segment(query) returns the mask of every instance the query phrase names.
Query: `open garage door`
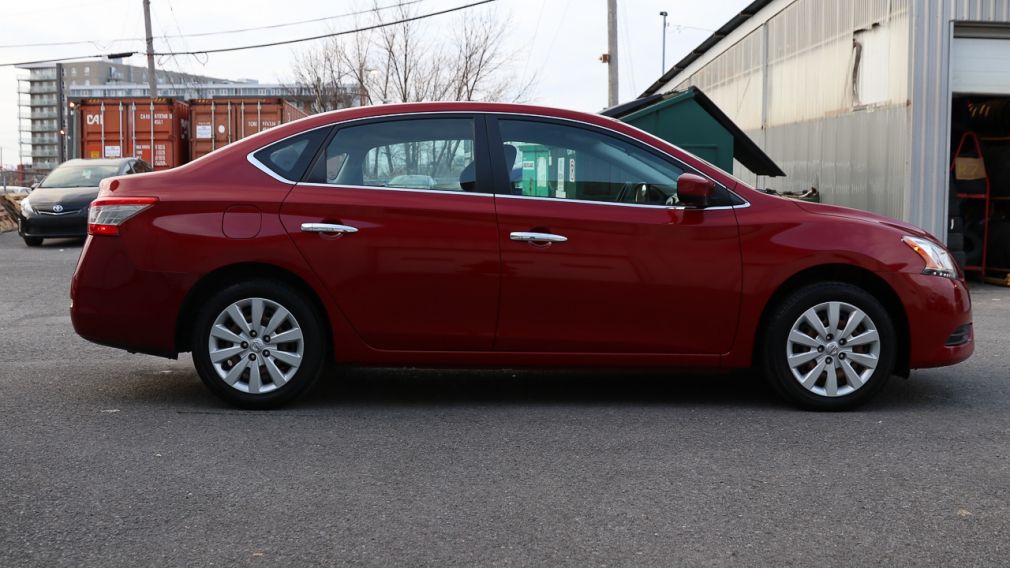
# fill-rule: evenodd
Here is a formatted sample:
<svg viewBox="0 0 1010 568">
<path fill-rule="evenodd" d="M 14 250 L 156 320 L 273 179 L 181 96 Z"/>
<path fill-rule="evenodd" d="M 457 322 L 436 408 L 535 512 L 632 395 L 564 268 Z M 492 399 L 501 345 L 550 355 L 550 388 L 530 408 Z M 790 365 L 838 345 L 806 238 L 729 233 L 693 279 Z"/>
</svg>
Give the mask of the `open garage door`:
<svg viewBox="0 0 1010 568">
<path fill-rule="evenodd" d="M 950 198 L 947 243 L 967 273 L 1002 282 L 1007 281 L 1010 270 L 1010 28 L 999 26 L 971 26 L 957 25 L 951 47 L 950 74 L 952 96 L 951 117 L 951 154 L 953 165 L 950 182 Z"/>
<path fill-rule="evenodd" d="M 1000 95 L 1010 95 L 1010 29 L 991 26 L 958 26 L 955 30 L 955 35 L 951 49 L 951 89 L 953 93 Z"/>
</svg>

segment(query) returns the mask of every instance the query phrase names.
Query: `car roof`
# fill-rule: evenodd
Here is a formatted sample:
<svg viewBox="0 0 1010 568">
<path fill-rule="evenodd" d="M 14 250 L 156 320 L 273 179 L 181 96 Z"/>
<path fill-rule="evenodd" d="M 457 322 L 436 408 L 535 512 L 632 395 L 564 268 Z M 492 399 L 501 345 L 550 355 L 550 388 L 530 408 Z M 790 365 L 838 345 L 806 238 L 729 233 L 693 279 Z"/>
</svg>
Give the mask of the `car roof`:
<svg viewBox="0 0 1010 568">
<path fill-rule="evenodd" d="M 702 169 L 725 186 L 733 188 L 741 182 L 728 173 L 724 172 L 693 155 L 654 135 L 611 117 L 567 109 L 517 103 L 479 102 L 430 102 L 385 104 L 346 108 L 312 115 L 267 129 L 239 140 L 205 156 L 180 166 L 187 169 L 209 167 L 213 161 L 232 155 L 245 156 L 249 153 L 286 138 L 317 128 L 366 119 L 378 119 L 426 114 L 463 113 L 511 115 L 566 120 L 599 127 L 620 133 L 671 153 L 690 166 Z M 208 156 L 215 156 L 211 161 L 203 161 Z"/>
</svg>

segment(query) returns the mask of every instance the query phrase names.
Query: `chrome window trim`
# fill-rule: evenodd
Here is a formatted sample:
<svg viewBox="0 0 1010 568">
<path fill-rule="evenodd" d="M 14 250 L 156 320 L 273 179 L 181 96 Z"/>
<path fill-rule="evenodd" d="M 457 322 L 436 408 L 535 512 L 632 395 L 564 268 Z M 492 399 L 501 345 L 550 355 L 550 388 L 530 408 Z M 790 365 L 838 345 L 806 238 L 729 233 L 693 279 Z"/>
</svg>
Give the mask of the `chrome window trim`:
<svg viewBox="0 0 1010 568">
<path fill-rule="evenodd" d="M 656 210 L 685 210 L 708 211 L 728 210 L 745 208 L 750 206 L 749 202 L 740 205 L 707 207 L 703 208 L 690 207 L 683 205 L 654 205 L 600 201 L 536 196 L 529 196 L 502 194 L 495 194 L 495 197 L 511 199 L 520 199 L 539 200 L 560 203 L 574 203 L 596 205 L 618 206 L 640 208 L 646 208 Z"/>
<path fill-rule="evenodd" d="M 305 187 L 318 187 L 330 189 L 336 189 L 381 190 L 385 191 L 412 192 L 427 194 L 433 193 L 438 194 L 469 196 L 494 196 L 497 194 L 485 192 L 469 192 L 462 190 L 455 191 L 451 190 L 420 189 L 414 188 L 403 188 L 379 186 L 372 186 L 341 184 L 329 184 L 313 182 L 299 182 L 294 185 Z"/>
<path fill-rule="evenodd" d="M 345 189 L 391 191 L 427 194 L 431 193 L 448 195 L 516 199 L 539 200 L 557 203 L 566 203 L 643 208 L 655 210 L 689 210 L 710 211 L 740 209 L 750 207 L 749 203 L 733 206 L 723 206 L 700 208 L 696 208 L 680 205 L 673 206 L 624 203 L 561 198 L 556 198 L 537 196 L 527 196 L 478 192 L 474 192 L 443 190 L 431 190 L 411 188 L 399 188 L 376 186 L 323 184 L 312 182 L 300 182 L 294 185 L 305 187 L 318 187 L 328 189 Z"/>
<path fill-rule="evenodd" d="M 390 118 L 435 115 L 473 115 L 526 117 L 562 121 L 584 126 L 590 129 L 597 128 L 627 140 L 644 145 L 690 170 L 697 170 L 665 151 L 646 141 L 640 140 L 611 128 L 575 119 L 539 114 L 498 111 L 480 111 L 454 110 L 452 111 L 423 111 L 400 113 L 363 117 L 322 125 L 295 133 L 255 149 L 247 154 L 247 161 L 276 180 L 289 184 L 316 187 L 341 187 L 357 189 L 373 189 L 435 193 L 479 195 L 492 195 L 510 198 L 539 199 L 560 202 L 569 202 L 670 209 L 688 209 L 683 206 L 664 206 L 620 203 L 531 196 L 517 196 L 505 194 L 478 192 L 459 192 L 439 190 L 421 190 L 417 189 L 325 184 L 292 181 L 281 176 L 254 158 L 254 154 L 265 148 L 303 134 L 323 128 L 339 127 L 360 122 Z M 742 209 L 751 206 L 749 201 L 704 172 L 698 171 L 699 174 L 741 200 L 744 204 L 706 208 L 702 210 Z"/>
<path fill-rule="evenodd" d="M 290 180 L 281 176 L 254 157 L 254 154 L 268 147 L 282 142 L 289 139 L 317 130 L 324 128 L 329 128 L 341 123 L 330 123 L 295 133 L 255 149 L 248 153 L 246 156 L 248 162 L 261 171 L 278 181 L 292 185 L 298 184 L 298 182 Z"/>
<path fill-rule="evenodd" d="M 296 182 L 286 179 L 264 165 L 259 161 L 253 157 L 253 154 L 264 148 L 260 148 L 253 152 L 247 154 L 247 161 L 261 171 L 278 181 L 291 185 L 297 184 Z M 276 141 L 281 142 L 282 140 Z"/>
</svg>

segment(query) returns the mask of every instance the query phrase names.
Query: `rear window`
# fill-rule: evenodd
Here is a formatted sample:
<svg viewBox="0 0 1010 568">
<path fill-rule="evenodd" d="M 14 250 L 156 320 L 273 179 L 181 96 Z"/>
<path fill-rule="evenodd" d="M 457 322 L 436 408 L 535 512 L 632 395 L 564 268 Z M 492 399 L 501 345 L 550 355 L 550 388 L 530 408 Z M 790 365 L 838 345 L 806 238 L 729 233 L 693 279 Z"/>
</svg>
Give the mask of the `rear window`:
<svg viewBox="0 0 1010 568">
<path fill-rule="evenodd" d="M 61 165 L 51 172 L 39 186 L 43 188 L 73 188 L 98 187 L 101 180 L 118 175 L 120 166 L 116 165 Z"/>
<path fill-rule="evenodd" d="M 279 141 L 256 152 L 254 156 L 259 162 L 284 179 L 294 181 L 299 181 L 329 132 L 329 128 L 320 128 Z"/>
</svg>

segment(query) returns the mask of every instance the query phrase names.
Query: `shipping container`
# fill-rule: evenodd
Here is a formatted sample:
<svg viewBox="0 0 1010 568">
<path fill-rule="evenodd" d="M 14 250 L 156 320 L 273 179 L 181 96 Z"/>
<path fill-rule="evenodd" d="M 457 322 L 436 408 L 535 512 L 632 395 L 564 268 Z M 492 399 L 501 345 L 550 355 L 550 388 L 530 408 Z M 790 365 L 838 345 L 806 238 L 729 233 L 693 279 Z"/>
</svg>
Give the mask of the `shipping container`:
<svg viewBox="0 0 1010 568">
<path fill-rule="evenodd" d="M 188 142 L 190 113 L 189 106 L 184 102 L 169 98 L 128 97 L 124 98 L 94 98 L 73 100 L 79 119 L 77 143 L 81 157 L 89 159 L 104 158 L 138 157 L 158 170 L 169 169 L 187 162 L 189 150 Z"/>
<path fill-rule="evenodd" d="M 189 101 L 193 129 L 190 144 L 191 159 L 196 159 L 230 143 L 261 131 L 307 116 L 307 115 L 289 102 L 278 98 L 216 98 L 214 99 L 194 99 Z"/>
</svg>

